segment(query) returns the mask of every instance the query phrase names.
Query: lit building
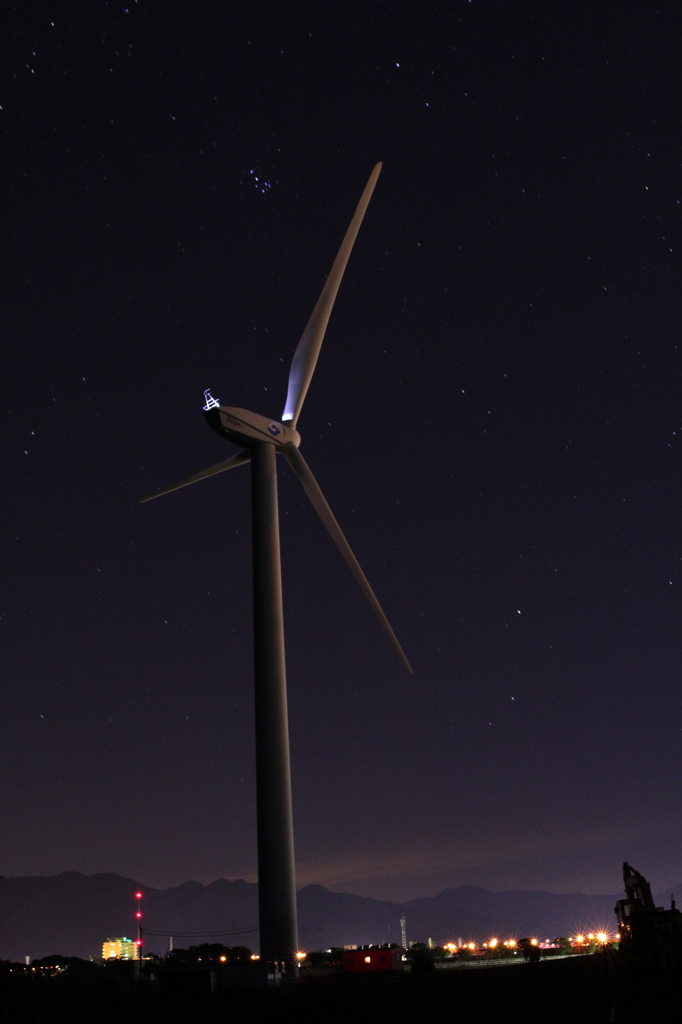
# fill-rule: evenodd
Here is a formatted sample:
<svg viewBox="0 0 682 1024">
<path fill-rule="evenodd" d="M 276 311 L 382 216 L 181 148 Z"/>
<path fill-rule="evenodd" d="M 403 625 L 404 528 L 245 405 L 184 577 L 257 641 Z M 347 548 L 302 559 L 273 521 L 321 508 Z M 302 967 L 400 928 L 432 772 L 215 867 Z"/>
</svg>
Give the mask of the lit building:
<svg viewBox="0 0 682 1024">
<path fill-rule="evenodd" d="M 103 944 L 102 955 L 104 959 L 109 959 L 116 958 L 126 960 L 134 960 L 138 959 L 138 947 L 136 942 L 125 937 L 118 938 L 108 938 Z"/>
</svg>

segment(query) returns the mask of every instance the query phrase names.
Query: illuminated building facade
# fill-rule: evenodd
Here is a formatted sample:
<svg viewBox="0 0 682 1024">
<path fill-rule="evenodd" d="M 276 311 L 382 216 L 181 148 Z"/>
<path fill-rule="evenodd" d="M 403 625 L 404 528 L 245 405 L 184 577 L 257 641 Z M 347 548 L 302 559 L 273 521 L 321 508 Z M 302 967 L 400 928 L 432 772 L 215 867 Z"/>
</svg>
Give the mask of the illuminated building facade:
<svg viewBox="0 0 682 1024">
<path fill-rule="evenodd" d="M 138 947 L 135 941 L 124 937 L 118 938 L 108 938 L 103 944 L 102 955 L 104 959 L 110 959 L 114 958 L 126 960 L 134 960 L 138 959 Z"/>
</svg>

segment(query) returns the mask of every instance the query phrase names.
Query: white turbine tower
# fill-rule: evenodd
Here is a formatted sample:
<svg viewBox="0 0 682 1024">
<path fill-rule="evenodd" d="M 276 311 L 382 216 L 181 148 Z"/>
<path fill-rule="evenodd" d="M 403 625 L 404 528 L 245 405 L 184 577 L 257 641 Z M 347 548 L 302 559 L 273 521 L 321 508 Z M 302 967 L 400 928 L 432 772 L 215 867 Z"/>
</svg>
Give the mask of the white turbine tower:
<svg viewBox="0 0 682 1024">
<path fill-rule="evenodd" d="M 228 440 L 244 447 L 242 452 L 143 500 L 147 501 L 251 461 L 252 465 L 252 519 L 256 751 L 259 918 L 262 961 L 285 961 L 293 968 L 296 962 L 297 936 L 295 875 L 279 534 L 277 494 L 276 455 L 281 454 L 300 481 L 311 502 L 354 575 L 405 669 L 411 674 L 411 667 L 394 633 L 299 448 L 298 419 L 313 373 L 341 279 L 381 169 L 380 162 L 373 170 L 321 294 L 295 352 L 290 370 L 287 399 L 281 423 L 240 408 L 222 406 L 206 392 L 205 416 L 210 426 Z"/>
</svg>

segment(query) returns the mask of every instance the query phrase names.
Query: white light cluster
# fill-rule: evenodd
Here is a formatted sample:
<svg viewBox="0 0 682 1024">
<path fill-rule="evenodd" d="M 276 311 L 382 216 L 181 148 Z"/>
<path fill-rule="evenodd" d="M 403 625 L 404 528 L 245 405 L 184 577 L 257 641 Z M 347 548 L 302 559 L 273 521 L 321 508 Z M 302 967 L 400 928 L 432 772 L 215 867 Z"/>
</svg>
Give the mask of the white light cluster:
<svg viewBox="0 0 682 1024">
<path fill-rule="evenodd" d="M 272 186 L 271 182 L 267 179 L 258 177 L 255 170 L 251 169 L 248 173 L 252 176 L 251 181 L 260 192 L 264 194 L 270 190 Z"/>
</svg>

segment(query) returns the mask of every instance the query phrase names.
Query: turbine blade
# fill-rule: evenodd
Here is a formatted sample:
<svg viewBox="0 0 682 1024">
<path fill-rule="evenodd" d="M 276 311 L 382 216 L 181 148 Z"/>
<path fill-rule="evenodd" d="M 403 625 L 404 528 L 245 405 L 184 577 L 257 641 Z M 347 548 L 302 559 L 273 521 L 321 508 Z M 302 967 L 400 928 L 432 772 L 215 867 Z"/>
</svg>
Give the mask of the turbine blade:
<svg viewBox="0 0 682 1024">
<path fill-rule="evenodd" d="M 176 484 L 159 491 L 143 499 L 138 503 L 144 503 L 190 485 L 204 479 L 244 464 L 251 460 L 251 454 L 247 451 L 243 451 L 225 461 L 214 465 Z"/>
<path fill-rule="evenodd" d="M 282 419 L 290 422 L 295 427 L 314 371 L 329 318 L 345 268 L 380 172 L 383 164 L 379 163 L 374 167 L 321 294 L 294 354 L 290 371 L 286 404 Z"/>
<path fill-rule="evenodd" d="M 386 617 L 362 570 L 337 522 L 312 473 L 300 452 L 295 446 L 288 444 L 281 449 L 288 463 L 301 483 L 311 502 L 351 570 L 377 617 L 384 631 L 407 672 L 412 675 L 413 671 Z"/>
</svg>

